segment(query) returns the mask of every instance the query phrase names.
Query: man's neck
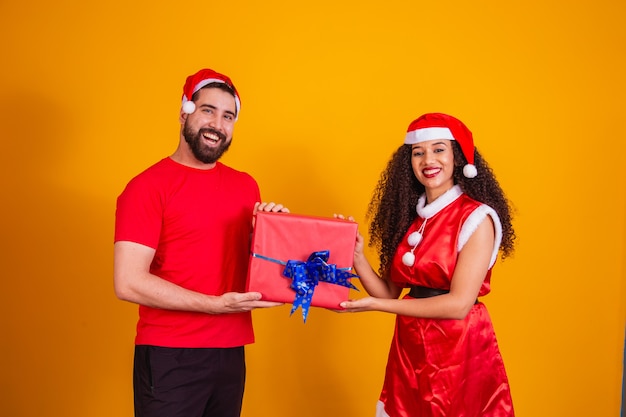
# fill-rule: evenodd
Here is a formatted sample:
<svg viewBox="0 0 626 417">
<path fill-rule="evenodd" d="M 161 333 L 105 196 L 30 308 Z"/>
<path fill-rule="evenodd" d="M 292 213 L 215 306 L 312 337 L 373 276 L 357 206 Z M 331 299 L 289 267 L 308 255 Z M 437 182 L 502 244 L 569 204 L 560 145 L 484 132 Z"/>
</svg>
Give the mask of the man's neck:
<svg viewBox="0 0 626 417">
<path fill-rule="evenodd" d="M 197 169 L 203 170 L 207 170 L 212 169 L 216 166 L 216 162 L 212 163 L 204 163 L 196 159 L 192 152 L 188 149 L 183 149 L 182 146 L 184 145 L 179 145 L 175 152 L 170 156 L 172 160 L 182 165 Z"/>
</svg>

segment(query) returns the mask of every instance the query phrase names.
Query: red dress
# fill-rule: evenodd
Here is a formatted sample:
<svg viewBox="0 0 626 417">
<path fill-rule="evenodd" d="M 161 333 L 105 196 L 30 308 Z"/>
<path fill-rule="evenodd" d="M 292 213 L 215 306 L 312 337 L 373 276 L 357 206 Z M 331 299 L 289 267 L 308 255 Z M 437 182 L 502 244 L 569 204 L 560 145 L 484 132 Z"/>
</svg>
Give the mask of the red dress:
<svg viewBox="0 0 626 417">
<path fill-rule="evenodd" d="M 514 416 L 509 384 L 490 318 L 485 305 L 479 302 L 475 304 L 464 320 L 416 318 L 398 315 L 388 360 L 385 379 L 377 410 L 377 417 L 506 417 Z M 501 238 L 500 222 L 494 210 L 470 198 L 457 185 L 426 207 L 423 197 L 418 205 L 418 216 L 398 248 L 391 267 L 391 278 L 399 287 L 418 286 L 449 290 L 458 253 L 471 234 L 486 216 L 491 216 L 494 222 L 497 236 L 491 264 L 479 293 L 481 297 L 490 291 L 490 276 Z M 411 268 L 402 263 L 402 255 L 413 248 L 406 242 L 409 234 L 419 229 L 426 217 L 423 239 L 415 249 L 415 263 Z"/>
</svg>

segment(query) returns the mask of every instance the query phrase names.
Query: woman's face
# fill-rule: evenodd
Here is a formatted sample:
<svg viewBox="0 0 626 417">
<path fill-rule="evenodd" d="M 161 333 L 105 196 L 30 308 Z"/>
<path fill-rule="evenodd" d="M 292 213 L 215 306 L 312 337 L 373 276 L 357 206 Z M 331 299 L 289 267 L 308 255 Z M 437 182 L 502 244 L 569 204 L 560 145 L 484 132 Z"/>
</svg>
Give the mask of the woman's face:
<svg viewBox="0 0 626 417">
<path fill-rule="evenodd" d="M 451 140 L 435 139 L 436 140 L 425 141 L 412 145 L 412 150 L 411 163 L 414 174 L 420 183 L 425 187 L 427 201 L 431 202 L 449 189 L 454 185 L 453 175 L 454 169 L 454 155 Z"/>
</svg>

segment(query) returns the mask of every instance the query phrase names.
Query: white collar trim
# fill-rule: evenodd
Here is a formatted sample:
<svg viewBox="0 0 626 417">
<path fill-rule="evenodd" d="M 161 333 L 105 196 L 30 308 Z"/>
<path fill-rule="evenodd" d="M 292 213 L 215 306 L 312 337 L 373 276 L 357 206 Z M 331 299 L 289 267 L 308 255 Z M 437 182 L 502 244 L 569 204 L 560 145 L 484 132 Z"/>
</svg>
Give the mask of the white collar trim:
<svg viewBox="0 0 626 417">
<path fill-rule="evenodd" d="M 431 204 L 426 205 L 426 195 L 422 194 L 419 198 L 416 208 L 417 214 L 424 219 L 429 219 L 458 198 L 464 193 L 459 185 L 455 185 L 436 199 Z"/>
</svg>

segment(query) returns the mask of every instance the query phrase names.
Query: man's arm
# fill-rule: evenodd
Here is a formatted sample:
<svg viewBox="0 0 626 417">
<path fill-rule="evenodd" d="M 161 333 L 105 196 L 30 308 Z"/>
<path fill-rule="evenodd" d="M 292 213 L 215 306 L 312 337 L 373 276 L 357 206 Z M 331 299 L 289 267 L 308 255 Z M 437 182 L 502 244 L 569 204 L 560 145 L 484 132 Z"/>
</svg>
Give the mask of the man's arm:
<svg viewBox="0 0 626 417">
<path fill-rule="evenodd" d="M 126 241 L 117 241 L 114 247 L 114 285 L 116 296 L 122 300 L 155 308 L 216 314 L 243 312 L 259 308 L 276 306 L 282 303 L 260 301 L 261 294 L 257 292 L 239 293 L 232 292 L 217 296 L 207 295 L 186 289 L 154 275 L 149 272 L 150 265 L 155 253 L 154 249 L 137 243 Z"/>
</svg>

